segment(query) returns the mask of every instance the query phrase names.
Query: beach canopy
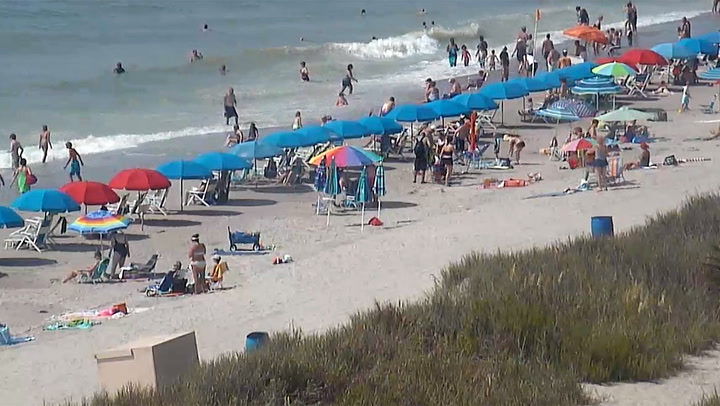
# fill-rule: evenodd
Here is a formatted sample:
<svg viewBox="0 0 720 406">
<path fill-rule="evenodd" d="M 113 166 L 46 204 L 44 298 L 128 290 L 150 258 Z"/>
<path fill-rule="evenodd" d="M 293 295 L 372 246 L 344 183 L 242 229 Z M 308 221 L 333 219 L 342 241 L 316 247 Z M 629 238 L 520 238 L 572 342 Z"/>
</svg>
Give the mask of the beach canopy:
<svg viewBox="0 0 720 406">
<path fill-rule="evenodd" d="M 202 154 L 195 158 L 194 162 L 195 162 L 213 171 L 233 171 L 253 168 L 251 167 L 254 165 L 250 162 L 236 155 L 227 153 L 217 152 L 209 152 L 211 153 Z"/>
<path fill-rule="evenodd" d="M 229 153 L 236 155 L 241 158 L 250 161 L 257 159 L 265 159 L 277 156 L 283 155 L 285 150 L 272 144 L 266 143 L 264 139 L 261 141 L 251 141 L 238 144 L 231 148 L 230 147 Z"/>
<path fill-rule="evenodd" d="M 409 104 L 396 107 L 388 113 L 385 117 L 400 122 L 426 122 L 436 120 L 441 116 L 431 108 L 427 107 L 427 105 L 413 105 Z"/>
<path fill-rule="evenodd" d="M 333 141 L 342 140 L 342 137 L 333 132 L 321 125 L 309 125 L 311 126 L 306 126 L 294 131 L 295 134 L 299 134 L 304 141 L 304 145 L 300 145 L 306 147 Z M 324 125 L 330 124 L 329 122 Z"/>
<path fill-rule="evenodd" d="M 565 107 L 559 106 L 555 107 L 551 106 L 547 108 L 536 111 L 536 115 L 541 117 L 548 118 L 558 121 L 568 122 L 572 122 L 581 120 L 582 119 L 573 112 Z"/>
<path fill-rule="evenodd" d="M 616 84 L 612 78 L 604 77 L 594 77 L 596 78 L 585 79 L 578 82 L 571 89 L 572 93 L 580 95 L 587 95 L 614 94 L 619 93 L 623 90 L 622 86 Z"/>
<path fill-rule="evenodd" d="M 10 208 L 4 206 L 0 206 L 0 228 L 18 228 L 24 226 L 24 221 L 22 217 L 16 212 Z"/>
<path fill-rule="evenodd" d="M 134 168 L 121 171 L 111 179 L 108 185 L 113 189 L 133 191 L 142 191 L 168 189 L 171 185 L 170 179 L 156 170 L 140 168 Z"/>
<path fill-rule="evenodd" d="M 556 72 L 558 71 L 554 71 L 549 73 L 545 72 L 539 74 L 535 76 L 535 79 L 544 82 L 548 89 L 552 89 L 561 87 L 562 83 L 560 80 L 560 75 Z M 568 85 L 571 86 L 574 80 L 565 78 L 567 82 L 568 80 Z"/>
<path fill-rule="evenodd" d="M 697 38 L 703 40 L 716 44 L 720 43 L 720 31 L 714 31 L 709 33 L 698 36 Z"/>
<path fill-rule="evenodd" d="M 529 94 L 527 88 L 522 84 L 515 82 L 501 82 L 497 83 L 494 83 L 484 86 L 480 92 L 481 93 L 494 100 L 507 100 L 520 98 Z"/>
<path fill-rule="evenodd" d="M 677 42 L 678 45 L 686 48 L 692 51 L 696 54 L 700 54 L 711 55 L 717 56 L 718 52 L 718 46 L 713 42 L 697 38 L 686 38 Z"/>
<path fill-rule="evenodd" d="M 593 26 L 579 25 L 565 30 L 564 29 L 563 34 L 567 36 L 589 42 L 593 42 L 603 44 L 608 44 L 608 39 L 605 33 L 597 28 Z"/>
<path fill-rule="evenodd" d="M 594 117 L 597 113 L 596 109 L 588 104 L 581 100 L 566 99 L 562 99 L 553 103 L 550 107 L 559 108 L 564 108 L 572 112 L 579 117 L 582 118 Z"/>
<path fill-rule="evenodd" d="M 563 146 L 562 149 L 563 152 L 576 152 L 580 150 L 587 150 L 593 148 L 594 144 L 586 138 L 582 138 L 575 140 L 568 143 Z"/>
<path fill-rule="evenodd" d="M 638 110 L 632 109 L 626 107 L 622 107 L 618 109 L 596 117 L 596 119 L 606 122 L 632 121 L 637 120 L 650 120 L 655 118 L 655 114 L 643 112 Z"/>
<path fill-rule="evenodd" d="M 379 135 L 389 135 L 401 133 L 403 130 L 403 126 L 396 121 L 385 117 L 370 116 L 358 120 L 358 122 L 368 129 L 372 134 Z"/>
<path fill-rule="evenodd" d="M 626 51 L 619 59 L 619 61 L 632 66 L 642 65 L 657 66 L 664 66 L 669 64 L 666 58 L 658 53 L 649 49 L 636 48 Z"/>
<path fill-rule="evenodd" d="M 116 215 L 108 211 L 99 210 L 87 214 L 79 218 L 68 226 L 68 229 L 83 234 L 106 234 L 112 232 L 126 229 L 131 224 L 132 219 L 128 217 Z"/>
<path fill-rule="evenodd" d="M 466 114 L 470 113 L 471 109 L 464 105 L 452 100 L 448 99 L 443 99 L 428 103 L 426 106 L 434 110 L 439 116 L 443 118 L 448 117 L 455 117 Z"/>
<path fill-rule="evenodd" d="M 638 73 L 636 70 L 624 63 L 618 62 L 611 62 L 596 67 L 592 69 L 593 73 L 599 76 L 611 77 L 618 78 L 622 78 L 630 76 L 634 76 Z"/>
<path fill-rule="evenodd" d="M 334 161 L 337 167 L 342 168 L 346 168 L 361 167 L 375 164 L 383 160 L 382 157 L 374 153 L 355 146 L 344 145 L 342 146 L 336 147 L 314 157 L 310 162 L 311 165 L 320 166 L 324 160 L 327 164 L 328 159 Z"/>
<path fill-rule="evenodd" d="M 20 195 L 10 206 L 16 209 L 22 211 L 53 213 L 61 213 L 79 211 L 81 206 L 69 195 L 56 189 L 35 189 Z"/>
<path fill-rule="evenodd" d="M 481 93 L 465 93 L 456 96 L 451 99 L 456 102 L 463 105 L 471 110 L 476 110 L 480 111 L 491 110 L 497 109 L 499 106 L 494 100 L 487 96 Z"/>
<path fill-rule="evenodd" d="M 655 46 L 651 49 L 662 56 L 667 59 L 685 59 L 692 58 L 696 57 L 698 53 L 676 43 L 664 43 Z"/>
<path fill-rule="evenodd" d="M 330 139 L 330 131 L 319 126 L 310 126 L 299 130 L 290 132 L 289 131 L 273 133 L 262 139 L 261 143 L 274 146 L 280 148 L 288 148 L 288 149 L 312 146 L 328 142 Z"/>
<path fill-rule="evenodd" d="M 172 161 L 159 166 L 157 170 L 168 178 L 173 179 L 185 180 L 188 179 L 207 179 L 212 177 L 212 171 L 205 166 L 192 161 L 179 160 L 177 161 Z"/>
<path fill-rule="evenodd" d="M 365 137 L 373 134 L 371 130 L 366 127 L 362 124 L 356 121 L 334 120 L 326 123 L 322 128 L 326 129 L 337 135 L 339 137 L 343 139 L 353 139 Z"/>
<path fill-rule="evenodd" d="M 520 84 L 525 87 L 527 91 L 531 93 L 534 92 L 546 91 L 555 87 L 550 85 L 541 78 L 535 77 L 522 77 L 520 78 L 513 79 L 508 82 L 515 82 Z"/>
<path fill-rule="evenodd" d="M 59 190 L 71 196 L 78 204 L 93 205 L 102 205 L 119 202 L 120 198 L 111 187 L 103 183 L 91 181 L 81 181 L 79 182 L 71 182 L 62 186 Z"/>
<path fill-rule="evenodd" d="M 698 77 L 702 79 L 711 80 L 720 80 L 720 68 L 714 68 L 698 74 Z"/>
<path fill-rule="evenodd" d="M 553 71 L 552 74 L 558 75 L 560 79 L 564 79 L 568 81 L 576 81 L 591 78 L 596 76 L 592 71 L 598 64 L 591 62 L 584 62 L 582 63 Z"/>
</svg>

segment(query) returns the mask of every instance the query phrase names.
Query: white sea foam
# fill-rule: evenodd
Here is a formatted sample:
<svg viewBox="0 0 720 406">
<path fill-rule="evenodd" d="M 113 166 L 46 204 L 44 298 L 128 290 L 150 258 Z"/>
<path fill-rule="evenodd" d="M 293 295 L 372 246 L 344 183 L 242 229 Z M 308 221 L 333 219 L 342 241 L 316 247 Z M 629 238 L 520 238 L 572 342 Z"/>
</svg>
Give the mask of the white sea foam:
<svg viewBox="0 0 720 406">
<path fill-rule="evenodd" d="M 373 40 L 368 43 L 337 43 L 329 44 L 330 48 L 341 50 L 349 54 L 360 58 L 369 59 L 405 58 L 420 55 L 431 55 L 437 53 L 440 45 L 438 41 L 423 33 L 409 33 L 399 36 Z"/>
</svg>

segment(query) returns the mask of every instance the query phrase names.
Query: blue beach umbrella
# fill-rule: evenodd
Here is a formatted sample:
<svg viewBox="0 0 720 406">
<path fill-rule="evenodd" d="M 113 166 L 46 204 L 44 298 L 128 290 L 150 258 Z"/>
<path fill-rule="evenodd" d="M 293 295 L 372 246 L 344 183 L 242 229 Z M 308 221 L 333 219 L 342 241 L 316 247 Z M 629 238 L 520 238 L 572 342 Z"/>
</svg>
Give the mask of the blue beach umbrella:
<svg viewBox="0 0 720 406">
<path fill-rule="evenodd" d="M 655 52 L 659 54 L 667 59 L 686 59 L 695 57 L 698 54 L 687 48 L 676 43 L 665 43 L 654 46 L 652 49 Z"/>
<path fill-rule="evenodd" d="M 188 179 L 189 180 L 207 179 L 213 176 L 212 171 L 208 168 L 196 162 L 179 160 L 166 163 L 157 167 L 157 171 L 161 173 L 170 179 L 176 179 L 180 180 L 180 209 L 182 212 L 184 205 L 184 180 Z"/>
<path fill-rule="evenodd" d="M 521 84 L 530 92 L 539 92 L 548 90 L 554 87 L 548 85 L 542 78 L 534 77 L 521 77 L 523 78 L 518 78 L 508 81 L 511 82 L 517 82 Z"/>
<path fill-rule="evenodd" d="M 263 138 L 260 142 L 266 145 L 270 145 L 274 146 L 278 148 L 298 148 L 304 146 L 305 140 L 301 139 L 300 135 L 293 131 L 285 131 L 273 133 Z"/>
<path fill-rule="evenodd" d="M 596 109 L 581 100 L 563 99 L 555 102 L 550 107 L 560 107 L 569 110 L 579 117 L 582 118 L 590 117 L 594 117 L 597 113 Z"/>
<path fill-rule="evenodd" d="M 301 147 L 307 147 L 325 143 L 331 141 L 340 140 L 343 138 L 323 126 L 317 125 L 313 125 L 309 126 L 306 126 L 293 132 L 300 135 L 302 145 L 298 145 Z"/>
<path fill-rule="evenodd" d="M 552 119 L 557 121 L 557 123 L 562 122 L 572 122 L 581 120 L 582 119 L 570 110 L 564 107 L 558 106 L 551 106 L 547 108 L 536 111 L 536 115 L 543 117 Z"/>
<path fill-rule="evenodd" d="M 426 104 L 426 106 L 434 110 L 441 118 L 452 117 L 456 117 L 470 112 L 469 108 L 463 105 L 452 100 L 446 99 L 431 102 Z"/>
<path fill-rule="evenodd" d="M 377 217 L 380 218 L 381 204 L 380 198 L 386 195 L 387 191 L 386 192 L 385 175 L 385 170 L 382 164 L 381 164 L 376 167 L 375 180 L 373 186 L 373 190 L 375 195 L 378 199 L 378 213 Z"/>
<path fill-rule="evenodd" d="M 258 159 L 265 159 L 277 156 L 283 155 L 285 150 L 272 144 L 266 143 L 264 139 L 261 141 L 252 141 L 239 144 L 231 148 L 229 152 L 243 159 L 250 161 Z"/>
<path fill-rule="evenodd" d="M 714 68 L 713 69 L 709 69 L 709 70 L 698 74 L 698 77 L 702 79 L 711 80 L 720 80 L 720 68 Z"/>
<path fill-rule="evenodd" d="M 590 78 L 595 77 L 595 74 L 591 71 L 599 65 L 593 62 L 585 62 L 579 64 L 557 70 L 552 72 L 552 74 L 556 74 L 561 79 L 565 79 L 568 81 L 576 81 Z"/>
<path fill-rule="evenodd" d="M 527 88 L 523 85 L 519 83 L 503 82 L 495 83 L 486 86 L 479 92 L 495 100 L 501 100 L 501 124 L 504 123 L 504 100 L 509 100 L 523 97 L 529 94 Z"/>
<path fill-rule="evenodd" d="M 367 167 L 363 167 L 358 183 L 357 190 L 355 194 L 355 201 L 361 204 L 361 230 L 365 229 L 364 228 L 364 223 L 365 203 L 372 201 L 372 191 L 368 179 Z"/>
<path fill-rule="evenodd" d="M 357 121 L 369 130 L 371 134 L 380 135 L 389 135 L 401 133 L 403 130 L 403 126 L 396 121 L 385 117 L 369 116 L 371 117 L 366 117 Z"/>
<path fill-rule="evenodd" d="M 440 115 L 426 105 L 414 105 L 408 104 L 395 107 L 384 117 L 400 122 L 426 122 L 435 120 L 441 117 Z"/>
<path fill-rule="evenodd" d="M 360 123 L 356 121 L 335 120 L 328 122 L 322 127 L 332 132 L 342 139 L 352 139 L 365 137 L 371 135 L 372 131 Z"/>
<path fill-rule="evenodd" d="M 483 111 L 488 110 L 493 110 L 499 108 L 499 106 L 494 100 L 487 96 L 483 94 L 479 93 L 464 93 L 466 94 L 461 94 L 454 97 L 451 99 L 454 101 L 465 106 L 471 110 Z"/>
<path fill-rule="evenodd" d="M 18 197 L 10 206 L 16 209 L 22 211 L 53 213 L 61 213 L 79 211 L 81 206 L 71 197 L 67 194 L 55 189 L 36 189 L 25 193 Z"/>
<path fill-rule="evenodd" d="M 616 94 L 622 92 L 623 88 L 622 86 L 615 84 L 613 78 L 605 77 L 593 77 L 595 78 L 585 79 L 577 82 L 575 86 L 571 88 L 572 93 L 579 95 L 595 95 L 596 99 L 596 106 L 599 106 L 599 95 Z M 614 98 L 613 103 L 614 105 Z"/>
<path fill-rule="evenodd" d="M 686 38 L 677 42 L 678 45 L 686 48 L 696 54 L 714 55 L 718 55 L 718 48 L 717 44 L 710 41 L 705 40 L 697 38 Z"/>
<path fill-rule="evenodd" d="M 252 168 L 252 163 L 233 154 L 217 152 L 212 152 L 210 153 L 203 154 L 195 158 L 194 162 L 198 163 L 207 168 L 214 171 L 234 171 Z"/>
<path fill-rule="evenodd" d="M 18 228 L 24 226 L 24 219 L 16 212 L 10 208 L 4 206 L 0 206 L 0 228 Z"/>
<path fill-rule="evenodd" d="M 716 44 L 720 43 L 720 31 L 715 31 L 696 37 L 699 39 L 710 42 Z"/>
</svg>

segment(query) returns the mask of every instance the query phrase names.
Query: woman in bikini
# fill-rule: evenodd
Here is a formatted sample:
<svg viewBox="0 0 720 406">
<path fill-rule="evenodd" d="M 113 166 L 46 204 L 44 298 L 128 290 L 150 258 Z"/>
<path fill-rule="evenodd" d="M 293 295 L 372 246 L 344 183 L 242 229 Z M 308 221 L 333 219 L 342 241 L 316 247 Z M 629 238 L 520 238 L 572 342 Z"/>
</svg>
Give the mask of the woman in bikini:
<svg viewBox="0 0 720 406">
<path fill-rule="evenodd" d="M 194 234 L 191 238 L 191 247 L 188 253 L 188 257 L 190 260 L 190 265 L 192 270 L 194 282 L 194 294 L 206 293 L 207 287 L 205 280 L 206 262 L 205 260 L 206 248 L 204 244 L 200 242 L 199 234 Z"/>
<path fill-rule="evenodd" d="M 455 150 L 453 143 L 453 136 L 447 136 L 445 144 L 442 147 L 440 151 L 440 158 L 441 162 L 445 167 L 446 171 L 445 178 L 445 186 L 449 186 L 450 177 L 451 177 L 453 169 L 453 158 Z"/>
</svg>

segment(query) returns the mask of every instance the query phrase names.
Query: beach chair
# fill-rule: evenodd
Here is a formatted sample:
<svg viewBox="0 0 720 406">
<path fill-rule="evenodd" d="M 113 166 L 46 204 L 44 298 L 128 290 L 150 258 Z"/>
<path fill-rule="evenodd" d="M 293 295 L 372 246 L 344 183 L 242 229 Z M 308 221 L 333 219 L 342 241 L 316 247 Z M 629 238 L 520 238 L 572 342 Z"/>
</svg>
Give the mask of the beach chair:
<svg viewBox="0 0 720 406">
<path fill-rule="evenodd" d="M 143 192 L 138 195 L 137 199 L 133 201 L 128 204 L 128 209 L 124 212 L 126 213 L 121 212 L 117 213 L 123 215 L 128 214 L 133 215 L 137 214 L 138 210 L 138 209 L 143 203 L 148 192 Z"/>
<path fill-rule="evenodd" d="M 35 227 L 31 232 L 18 234 L 19 239 L 14 249 L 18 250 L 25 246 L 33 249 L 40 253 L 45 249 L 51 248 L 52 245 L 48 236 L 50 232 L 52 216 L 49 220 L 41 222 L 39 227 Z"/>
<path fill-rule="evenodd" d="M 398 155 L 401 159 L 405 159 L 403 152 L 407 142 L 410 138 L 409 130 L 406 128 L 396 139 L 394 143 L 384 152 L 384 157 L 387 159 L 391 154 Z"/>
<path fill-rule="evenodd" d="M 193 204 L 200 204 L 208 207 L 210 206 L 211 198 L 214 196 L 217 185 L 217 181 L 213 180 L 203 181 L 199 188 L 195 188 L 186 192 L 186 206 Z"/>
<path fill-rule="evenodd" d="M 110 263 L 110 259 L 104 259 L 93 269 L 91 274 L 81 274 L 78 279 L 78 283 L 87 284 L 91 284 L 100 283 L 104 282 L 104 276 Z"/>
<path fill-rule="evenodd" d="M 609 184 L 616 185 L 626 182 L 623 173 L 623 162 L 622 157 L 616 156 L 618 157 L 608 157 L 608 170 L 607 179 Z"/>
<path fill-rule="evenodd" d="M 494 129 L 492 130 L 497 130 L 497 126 L 492 122 L 497 111 L 497 109 L 492 111 L 491 115 L 486 112 L 477 115 L 477 119 L 476 126 L 480 128 L 488 127 Z"/>
<path fill-rule="evenodd" d="M 146 296 L 150 297 L 173 293 L 174 282 L 176 271 L 168 271 L 160 282 L 159 284 L 155 284 L 147 286 L 145 290 Z"/>
<path fill-rule="evenodd" d="M 551 147 L 550 150 L 549 159 L 551 160 L 560 161 L 564 161 L 565 157 L 561 147 Z"/>
<path fill-rule="evenodd" d="M 650 81 L 651 75 L 649 74 L 639 74 L 633 80 L 629 80 L 627 86 L 629 90 L 628 96 L 632 96 L 636 95 L 643 98 L 648 98 L 645 92 Z"/>
<path fill-rule="evenodd" d="M 145 263 L 132 263 L 128 266 L 121 268 L 119 274 L 119 278 L 123 279 L 129 276 L 128 274 L 133 274 L 133 277 L 147 277 L 151 278 L 154 274 L 154 271 L 157 265 L 159 257 L 159 254 L 156 253 L 151 256 L 149 260 Z"/>
<path fill-rule="evenodd" d="M 129 194 L 124 194 L 117 203 L 109 204 L 106 206 L 108 210 L 116 215 L 123 215 L 126 209 L 129 197 Z"/>
<path fill-rule="evenodd" d="M 162 189 L 153 191 L 147 194 L 145 198 L 144 203 L 147 207 L 149 212 L 155 214 L 156 212 L 161 214 L 167 216 L 164 206 L 165 205 L 168 193 L 168 189 Z"/>
<path fill-rule="evenodd" d="M 25 219 L 25 226 L 20 229 L 14 231 L 10 233 L 8 237 L 4 241 L 5 249 L 15 249 L 27 236 L 36 234 L 42 222 L 42 219 L 33 218 Z"/>
</svg>

